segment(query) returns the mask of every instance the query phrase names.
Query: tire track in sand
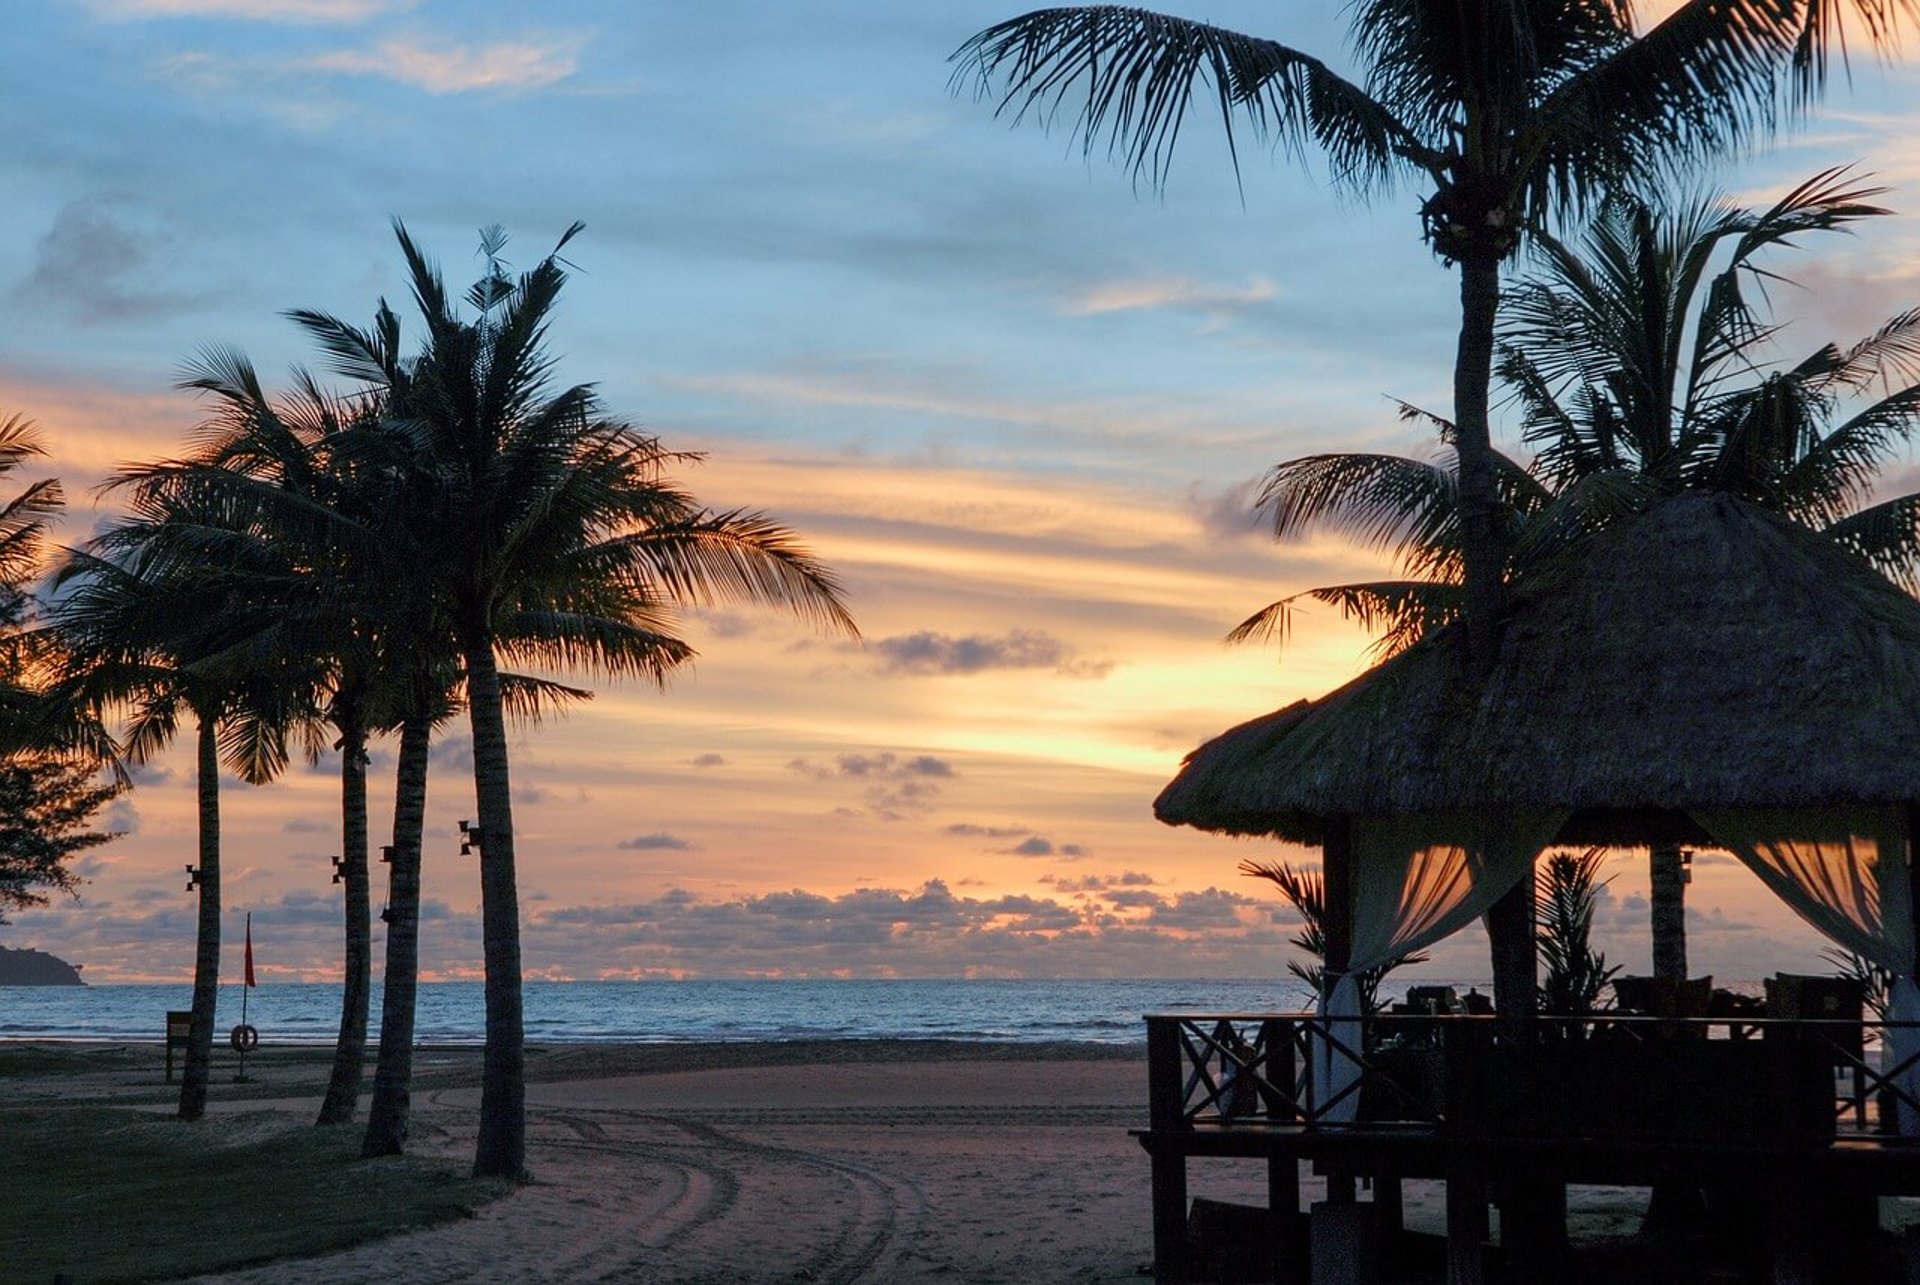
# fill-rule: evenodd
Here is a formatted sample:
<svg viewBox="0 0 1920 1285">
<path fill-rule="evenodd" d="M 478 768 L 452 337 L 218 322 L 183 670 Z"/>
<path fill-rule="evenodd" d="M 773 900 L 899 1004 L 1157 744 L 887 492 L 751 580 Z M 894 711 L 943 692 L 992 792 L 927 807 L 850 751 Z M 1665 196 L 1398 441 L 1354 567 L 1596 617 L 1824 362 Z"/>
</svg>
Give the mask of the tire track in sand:
<svg viewBox="0 0 1920 1285">
<path fill-rule="evenodd" d="M 562 1113 L 577 1135 L 559 1144 L 563 1150 L 644 1154 L 661 1165 L 713 1177 L 716 1193 L 684 1192 L 665 1204 L 646 1232 L 634 1238 L 633 1253 L 594 1260 L 599 1274 L 579 1279 L 620 1280 L 661 1267 L 661 1251 L 679 1250 L 674 1259 L 695 1279 L 724 1278 L 698 1266 L 706 1258 L 739 1264 L 739 1254 L 755 1233 L 793 1236 L 811 1230 L 817 1238 L 811 1246 L 775 1241 L 782 1278 L 846 1285 L 888 1280 L 925 1215 L 925 1199 L 915 1184 L 872 1168 L 803 1148 L 755 1141 L 681 1116 L 606 1108 L 575 1108 Z M 781 1170 L 805 1172 L 807 1179 L 792 1186 L 809 1192 L 805 1218 L 795 1219 L 793 1209 L 741 1209 L 742 1184 L 765 1188 L 757 1203 L 767 1202 L 779 1184 L 756 1180 Z M 697 1245 L 708 1228 L 726 1233 L 720 1245 Z M 824 1176 L 845 1199 L 830 1199 L 819 1180 Z M 741 1225 L 727 1225 L 725 1218 L 739 1212 Z M 619 1137 L 598 1122 L 614 1123 Z M 679 1140 L 659 1135 L 669 1129 Z M 796 1249 L 807 1255 L 796 1264 Z"/>
</svg>

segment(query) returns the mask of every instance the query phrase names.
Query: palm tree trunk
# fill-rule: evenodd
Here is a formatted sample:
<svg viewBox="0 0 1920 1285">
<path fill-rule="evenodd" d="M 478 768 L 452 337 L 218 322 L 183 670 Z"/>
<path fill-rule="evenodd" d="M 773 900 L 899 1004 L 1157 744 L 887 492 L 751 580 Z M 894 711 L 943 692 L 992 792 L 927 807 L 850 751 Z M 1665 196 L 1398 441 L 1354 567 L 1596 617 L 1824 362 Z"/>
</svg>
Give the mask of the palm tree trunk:
<svg viewBox="0 0 1920 1285">
<path fill-rule="evenodd" d="M 465 658 L 478 816 L 482 834 L 480 846 L 486 1021 L 480 1124 L 473 1172 L 475 1177 L 525 1177 L 524 1052 L 520 937 L 513 841 L 508 754 L 499 677 L 489 637 L 480 636 L 466 647 Z"/>
<path fill-rule="evenodd" d="M 208 1092 L 218 987 L 221 943 L 221 911 L 218 778 L 217 718 L 198 711 L 197 763 L 199 895 L 195 969 L 189 1037 L 185 1054 L 178 1113 L 181 1119 L 198 1120 L 204 1115 Z"/>
<path fill-rule="evenodd" d="M 341 727 L 342 847 L 344 898 L 344 955 L 342 1008 L 332 1071 L 317 1122 L 321 1125 L 350 1123 L 355 1113 L 364 1070 L 370 993 L 371 948 L 369 894 L 366 731 L 351 718 Z"/>
<path fill-rule="evenodd" d="M 1476 253 L 1460 262 L 1462 319 L 1457 350 L 1454 387 L 1454 414 L 1462 540 L 1465 612 L 1470 663 L 1476 678 L 1489 674 L 1498 653 L 1499 619 L 1505 603 L 1504 557 L 1498 524 L 1489 424 L 1489 392 L 1499 290 L 1499 260 Z"/>
<path fill-rule="evenodd" d="M 388 906 L 381 1037 L 362 1156 L 366 1158 L 402 1154 L 408 1130 L 418 964 L 418 933 L 421 884 L 421 856 L 431 734 L 431 718 L 415 716 L 402 724 L 397 772 Z"/>
<path fill-rule="evenodd" d="M 1650 853 L 1650 923 L 1652 939 L 1652 970 L 1654 976 L 1684 980 L 1688 975 L 1687 947 L 1685 925 L 1685 868 L 1681 849 L 1674 846 L 1653 847 Z"/>
</svg>

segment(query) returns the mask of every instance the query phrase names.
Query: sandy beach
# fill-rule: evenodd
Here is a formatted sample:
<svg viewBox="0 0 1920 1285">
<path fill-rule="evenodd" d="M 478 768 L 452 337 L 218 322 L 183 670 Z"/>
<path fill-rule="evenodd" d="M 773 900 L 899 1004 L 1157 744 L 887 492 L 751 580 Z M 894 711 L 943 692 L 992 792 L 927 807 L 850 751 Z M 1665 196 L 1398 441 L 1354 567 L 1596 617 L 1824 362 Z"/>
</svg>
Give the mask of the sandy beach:
<svg viewBox="0 0 1920 1285">
<path fill-rule="evenodd" d="M 1126 1131 L 1145 1119 L 1145 1062 L 1137 1050 L 1061 1045 L 1031 1047 L 822 1042 L 786 1045 L 576 1046 L 532 1050 L 529 1095 L 531 1184 L 483 1208 L 476 1217 L 327 1256 L 204 1278 L 245 1285 L 370 1281 L 924 1282 L 1136 1281 L 1151 1262 L 1147 1158 Z M 214 1111 L 237 1136 L 306 1125 L 318 1101 L 314 1075 L 317 1053 L 256 1060 L 254 1083 L 238 1089 L 217 1069 Z M 470 1153 L 478 1098 L 476 1050 L 422 1051 L 422 1086 L 416 1097 L 415 1151 L 464 1159 Z M 13 1102 L 100 1098 L 164 1109 L 150 1050 L 98 1049 L 74 1073 L 33 1077 L 8 1085 Z M 1257 1166 L 1214 1166 L 1195 1193 L 1258 1202 L 1264 1189 Z"/>
<path fill-rule="evenodd" d="M 697 1283 L 748 1282 L 1134 1282 L 1152 1272 L 1147 1158 L 1127 1131 L 1145 1121 L 1146 1067 L 1141 1049 L 1098 1045 L 826 1040 L 692 1045 L 546 1045 L 529 1048 L 529 1157 L 534 1180 L 463 1219 L 318 1256 L 197 1278 L 237 1285 L 500 1281 Z M 5 1082 L 9 1104 L 106 1103 L 163 1114 L 171 1110 L 155 1047 L 135 1045 L 45 1045 L 50 1067 Z M 326 1052 L 299 1048 L 255 1057 L 247 1085 L 233 1084 L 230 1054 L 216 1061 L 211 1119 L 224 1139 L 256 1141 L 311 1125 Z M 420 1051 L 413 1152 L 464 1167 L 474 1145 L 479 1050 L 442 1047 Z M 1627 1247 L 1646 1203 L 1643 1190 L 1585 1187 L 1572 1191 L 1572 1232 L 1586 1243 Z M 1221 1160 L 1192 1166 L 1192 1195 L 1256 1205 L 1265 1203 L 1264 1164 Z M 1444 1193 L 1436 1183 L 1410 1182 L 1405 1190 L 1407 1227 L 1437 1235 L 1444 1227 Z M 1303 1198 L 1318 1199 L 1323 1184 L 1303 1173 Z M 1604 1279 L 1636 1279 L 1632 1257 Z M 1911 1210 L 1889 1207 L 1896 1223 L 1911 1220 Z"/>
</svg>

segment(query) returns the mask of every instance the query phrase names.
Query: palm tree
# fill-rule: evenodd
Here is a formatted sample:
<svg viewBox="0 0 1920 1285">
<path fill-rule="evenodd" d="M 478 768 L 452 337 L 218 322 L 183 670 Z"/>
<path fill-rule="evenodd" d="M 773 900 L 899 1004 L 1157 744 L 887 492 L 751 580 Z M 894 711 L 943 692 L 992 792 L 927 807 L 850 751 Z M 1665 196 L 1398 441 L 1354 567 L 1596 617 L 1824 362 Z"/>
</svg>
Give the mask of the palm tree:
<svg viewBox="0 0 1920 1285">
<path fill-rule="evenodd" d="M 1638 508 L 1645 497 L 1690 488 L 1731 492 L 1828 534 L 1912 589 L 1920 586 L 1920 494 L 1864 505 L 1892 448 L 1908 439 L 1920 410 L 1920 309 L 1905 310 L 1848 350 L 1825 344 L 1799 364 L 1753 378 L 1759 352 L 1775 332 L 1746 287 L 1767 280 L 1756 256 L 1804 232 L 1832 230 L 1888 211 L 1868 203 L 1880 189 L 1848 188 L 1838 170 L 1818 174 L 1760 215 L 1708 200 L 1666 217 L 1643 200 L 1623 196 L 1607 203 L 1577 252 L 1548 238 L 1543 245 L 1544 271 L 1523 283 L 1511 300 L 1499 374 L 1516 392 L 1541 479 L 1557 494 L 1606 496 L 1602 520 L 1622 505 Z M 1684 852 L 1665 843 L 1649 850 L 1653 975 L 1687 977 Z M 1828 428 L 1845 398 L 1879 383 L 1891 391 Z M 1584 504 L 1561 506 L 1575 529 L 1596 523 Z M 1731 244 L 1729 263 L 1709 278 L 1707 268 L 1718 250 Z"/>
<path fill-rule="evenodd" d="M 347 956 L 340 1036 L 319 1123 L 345 1123 L 354 1113 L 364 1060 L 370 939 L 366 846 L 364 746 L 372 729 L 400 731 L 388 904 L 381 913 L 388 927 L 381 1047 L 363 1155 L 399 1154 L 407 1128 L 417 970 L 420 850 L 431 732 L 458 704 L 458 657 L 416 534 L 438 517 L 414 439 L 401 425 L 407 368 L 397 359 L 398 321 L 384 305 L 365 346 L 383 353 L 392 377 L 378 397 L 333 398 L 300 370 L 292 396 L 269 399 L 245 356 L 230 350 L 212 350 L 195 365 L 186 385 L 214 396 L 219 409 L 196 456 L 128 469 L 115 479 L 146 505 L 169 501 L 221 512 L 226 527 L 168 528 L 167 549 L 186 566 L 235 564 L 231 542 L 243 540 L 248 587 L 276 605 L 256 651 L 288 650 L 307 662 L 316 688 L 309 700 L 337 730 L 343 761 L 343 839 Z M 589 694 L 552 681 L 503 672 L 501 689 L 510 715 L 530 720 Z M 536 638 L 566 633 L 570 625 L 518 616 L 508 626 Z M 661 647 L 659 674 L 691 655 L 680 643 Z"/>
<path fill-rule="evenodd" d="M 155 506 L 95 538 L 90 551 L 71 551 L 55 578 L 50 616 L 69 657 L 65 688 L 93 709 L 120 708 L 129 716 L 123 754 L 133 765 L 148 762 L 173 738 L 183 714 L 195 719 L 199 863 L 191 880 L 199 893 L 192 1017 L 178 1106 L 181 1119 L 198 1119 L 204 1114 L 210 1071 L 221 940 L 221 867 L 218 775 L 222 756 L 243 780 L 256 784 L 269 780 L 287 764 L 286 729 L 297 720 L 296 695 L 287 675 L 250 663 L 249 635 L 260 626 L 259 604 L 247 602 L 217 571 L 184 569 L 173 558 L 156 556 L 170 521 L 192 526 L 196 514 Z"/>
<path fill-rule="evenodd" d="M 475 1175 L 520 1177 L 525 1170 L 524 1065 L 517 880 L 501 660 L 658 680 L 690 650 L 671 635 L 671 602 L 731 600 L 773 603 L 830 628 L 854 632 L 833 576 L 800 547 L 789 532 L 756 513 L 706 511 L 665 478 L 668 466 L 698 457 L 668 452 L 654 439 L 605 416 L 589 386 L 553 390 L 543 339 L 566 274 L 558 253 L 581 228 L 576 223 L 532 270 L 510 279 L 498 257 L 505 239 L 495 228 L 482 235 L 488 272 L 466 297 L 473 314 L 466 317 L 404 228 L 395 225 L 426 332 L 424 349 L 400 370 L 385 339 L 319 314 L 298 314 L 333 357 L 338 373 L 393 396 L 395 417 L 420 448 L 422 565 L 433 575 L 460 658 L 474 751 L 481 875 L 487 1026 Z"/>
<path fill-rule="evenodd" d="M 248 643 L 256 658 L 307 684 L 298 707 L 311 713 L 305 728 L 314 757 L 322 747 L 318 723 L 331 724 L 341 758 L 343 843 L 335 880 L 344 884 L 344 959 L 341 1018 L 333 1066 L 319 1116 L 321 1124 L 346 1123 L 354 1114 L 364 1067 L 371 964 L 366 788 L 367 742 L 380 684 L 367 628 L 339 570 L 360 549 L 339 510 L 344 493 L 328 462 L 328 447 L 374 410 L 369 404 L 330 397 L 301 371 L 293 395 L 270 399 L 246 357 L 234 349 L 212 347 L 191 363 L 181 386 L 210 396 L 214 405 L 194 457 L 125 467 L 109 484 L 132 494 L 136 508 L 191 511 L 196 521 L 162 523 L 143 538 L 146 553 L 181 574 L 208 576 L 261 605 L 271 604 Z"/>
<path fill-rule="evenodd" d="M 985 29 L 959 48 L 956 82 L 972 71 L 983 94 L 997 91 L 1000 110 L 1052 120 L 1079 101 L 1073 128 L 1089 152 L 1101 141 L 1156 186 L 1163 180 L 1196 86 L 1209 86 L 1231 144 L 1236 118 L 1291 152 L 1324 151 L 1335 186 L 1365 198 L 1409 180 L 1428 189 L 1420 208 L 1422 236 L 1444 262 L 1459 268 L 1462 316 L 1454 379 L 1453 433 L 1465 617 L 1473 666 L 1482 673 L 1493 659 L 1504 587 L 1497 482 L 1487 414 L 1501 266 L 1550 215 L 1585 206 L 1597 196 L 1737 148 L 1774 126 L 1782 78 L 1789 74 L 1796 106 L 1823 88 L 1830 49 L 1839 41 L 1843 7 L 1826 0 L 1688 0 L 1650 30 L 1636 33 L 1633 0 L 1362 0 L 1352 6 L 1351 39 L 1366 72 L 1362 84 L 1346 80 L 1319 59 L 1274 41 L 1148 11 L 1104 5 L 1039 10 Z M 1889 44 L 1913 0 L 1850 0 L 1868 40 Z"/>
<path fill-rule="evenodd" d="M 1510 579 L 1579 537 L 1683 489 L 1731 492 L 1831 537 L 1912 591 L 1920 591 L 1920 492 L 1869 504 L 1879 470 L 1920 423 L 1920 309 L 1903 310 L 1851 347 L 1825 344 L 1796 364 L 1778 365 L 1766 359 L 1779 333 L 1752 287 L 1778 278 L 1761 260 L 1805 233 L 1836 230 L 1886 211 L 1870 203 L 1880 190 L 1850 185 L 1843 170 L 1827 170 L 1798 186 L 1765 212 L 1707 199 L 1670 213 L 1628 195 L 1608 200 L 1576 249 L 1542 236 L 1539 272 L 1523 280 L 1506 301 L 1499 369 L 1522 413 L 1523 437 L 1537 452 L 1526 468 L 1496 453 L 1504 490 Z M 1310 590 L 1306 595 L 1382 631 L 1383 650 L 1396 652 L 1459 613 L 1459 531 L 1450 470 L 1438 464 L 1391 456 L 1327 455 L 1289 461 L 1270 472 L 1260 493 L 1282 538 L 1328 523 L 1395 554 L 1405 579 Z M 1650 851 L 1654 972 L 1662 976 L 1686 976 L 1683 856 L 1676 846 Z M 1293 598 L 1264 607 L 1229 635 L 1238 641 L 1284 630 Z"/>
<path fill-rule="evenodd" d="M 313 687 L 305 700 L 332 729 L 341 758 L 342 842 L 336 881 L 343 883 L 344 949 L 341 1016 L 332 1068 L 317 1122 L 346 1124 L 355 1113 L 364 1064 L 371 981 L 371 949 L 366 767 L 371 703 L 377 698 L 366 631 L 336 571 L 349 550 L 338 538 L 340 489 L 327 464 L 324 448 L 372 408 L 327 396 L 310 378 L 299 374 L 295 394 L 276 400 L 267 397 L 251 364 L 236 350 L 217 348 L 205 352 L 190 367 L 182 386 L 211 397 L 214 412 L 201 432 L 202 449 L 189 461 L 164 461 L 123 471 L 116 481 L 144 498 L 197 495 L 214 502 L 234 529 L 204 532 L 202 541 L 174 541 L 189 559 L 221 560 L 221 544 L 236 538 L 257 541 L 273 565 L 253 577 L 253 587 L 279 609 L 269 627 L 273 646 L 305 663 Z"/>
<path fill-rule="evenodd" d="M 1540 238 L 1541 271 L 1520 281 L 1504 306 L 1499 371 L 1521 412 L 1523 439 L 1536 453 L 1527 463 L 1493 452 L 1509 581 L 1585 534 L 1683 488 L 1728 491 L 1834 537 L 1904 585 L 1920 591 L 1919 508 L 1911 496 L 1863 507 L 1880 468 L 1911 430 L 1920 376 L 1920 308 L 1901 312 L 1849 349 L 1826 344 L 1797 365 L 1768 370 L 1767 350 L 1778 334 L 1751 286 L 1778 278 L 1760 259 L 1809 232 L 1838 230 L 1886 211 L 1869 203 L 1880 189 L 1848 186 L 1843 171 L 1830 169 L 1801 184 L 1764 212 L 1747 211 L 1710 198 L 1669 213 L 1631 195 L 1607 200 L 1576 250 L 1547 235 Z M 1235 642 L 1284 636 L 1299 598 L 1327 604 L 1380 635 L 1379 651 L 1389 657 L 1462 613 L 1463 539 L 1451 460 L 1335 452 L 1286 461 L 1268 472 L 1256 497 L 1282 541 L 1327 526 L 1394 558 L 1402 575 L 1392 580 L 1317 588 L 1270 604 L 1237 625 L 1228 638 Z M 1888 393 L 1828 428 L 1845 395 L 1865 391 L 1887 383 Z M 1403 403 L 1402 417 L 1427 422 L 1449 443 L 1452 423 Z"/>
</svg>

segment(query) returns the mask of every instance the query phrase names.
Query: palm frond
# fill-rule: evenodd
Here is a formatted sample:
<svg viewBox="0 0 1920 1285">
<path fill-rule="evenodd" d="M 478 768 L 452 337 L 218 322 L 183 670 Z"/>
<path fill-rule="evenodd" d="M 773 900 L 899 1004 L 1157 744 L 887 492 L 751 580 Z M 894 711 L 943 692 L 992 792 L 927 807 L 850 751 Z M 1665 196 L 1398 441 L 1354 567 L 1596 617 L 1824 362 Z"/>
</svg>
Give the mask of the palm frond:
<svg viewBox="0 0 1920 1285">
<path fill-rule="evenodd" d="M 1270 604 L 1238 624 L 1224 639 L 1229 644 L 1285 640 L 1290 633 L 1297 604 L 1303 599 L 1335 607 L 1343 618 L 1378 636 L 1372 650 L 1379 660 L 1393 657 L 1458 616 L 1463 602 L 1458 584 L 1432 581 L 1404 580 L 1328 586 L 1307 590 Z"/>
<path fill-rule="evenodd" d="M 1313 144 L 1327 155 L 1336 181 L 1362 193 L 1379 188 L 1429 155 L 1417 137 L 1372 96 L 1330 70 L 1323 62 L 1284 45 L 1213 26 L 1132 8 L 1093 6 L 1039 10 L 988 28 L 969 39 L 954 53 L 956 91 L 971 82 L 980 96 L 997 98 L 999 113 L 1052 126 L 1071 113 L 1071 129 L 1090 155 L 1104 138 L 1109 154 L 1156 186 L 1164 182 L 1196 89 L 1208 89 L 1237 160 L 1236 119 L 1260 137 L 1296 153 Z"/>
</svg>

